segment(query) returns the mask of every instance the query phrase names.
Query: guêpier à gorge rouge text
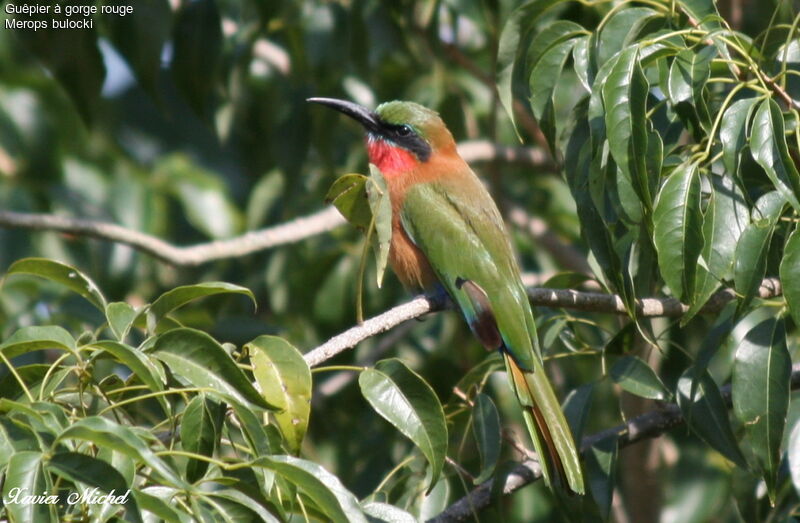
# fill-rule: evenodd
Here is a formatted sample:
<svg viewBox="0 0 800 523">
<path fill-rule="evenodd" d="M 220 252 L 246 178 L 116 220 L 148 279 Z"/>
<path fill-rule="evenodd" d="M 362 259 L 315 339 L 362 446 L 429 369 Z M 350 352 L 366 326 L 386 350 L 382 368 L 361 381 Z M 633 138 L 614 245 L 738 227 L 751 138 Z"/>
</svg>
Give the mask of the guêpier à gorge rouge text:
<svg viewBox="0 0 800 523">
<path fill-rule="evenodd" d="M 94 20 L 90 17 L 96 14 L 124 16 L 133 13 L 133 7 L 129 5 L 76 5 L 69 4 L 63 5 L 57 3 L 52 5 L 46 4 L 26 4 L 20 5 L 9 3 L 4 7 L 6 14 L 15 15 L 15 17 L 6 19 L 5 24 L 6 29 L 26 29 L 30 30 L 59 29 L 92 29 Z M 48 15 L 55 15 L 60 17 L 47 19 L 42 17 Z"/>
</svg>

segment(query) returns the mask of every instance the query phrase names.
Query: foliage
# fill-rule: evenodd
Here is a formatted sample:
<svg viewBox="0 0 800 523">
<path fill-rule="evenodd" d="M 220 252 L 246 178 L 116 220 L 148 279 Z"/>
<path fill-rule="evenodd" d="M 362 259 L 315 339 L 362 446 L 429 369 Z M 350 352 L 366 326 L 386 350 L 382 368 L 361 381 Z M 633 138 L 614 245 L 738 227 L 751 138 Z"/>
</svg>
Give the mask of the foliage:
<svg viewBox="0 0 800 523">
<path fill-rule="evenodd" d="M 0 293 L 0 468 L 5 518 L 14 521 L 85 519 L 397 521 L 429 520 L 487 478 L 499 485 L 528 442 L 496 355 L 487 355 L 455 314 L 446 311 L 363 342 L 325 366 L 310 370 L 302 354 L 367 316 L 377 315 L 406 296 L 386 267 L 389 205 L 380 173 L 336 175 L 368 170 L 357 126 L 304 102 L 308 96 L 338 96 L 371 106 L 386 99 L 410 99 L 438 110 L 458 140 L 485 138 L 548 150 L 553 160 L 538 166 L 495 158 L 477 165 L 503 209 L 521 208 L 543 220 L 561 243 L 590 262 L 593 289 L 618 295 L 627 314 L 539 307 L 535 312 L 547 362 L 575 435 L 586 437 L 669 401 L 687 424 L 646 443 L 658 461 L 620 450 L 630 433 L 590 440 L 583 456 L 591 494 L 566 506 L 539 483 L 503 501 L 497 487 L 479 520 L 548 521 L 555 517 L 678 521 L 787 519 L 800 506 L 800 413 L 791 382 L 800 314 L 800 104 L 798 15 L 789 2 L 495 0 L 482 2 L 407 0 L 402 2 L 141 0 L 127 16 L 97 13 L 89 30 L 0 30 L 0 206 L 5 210 L 54 214 L 112 222 L 183 245 L 227 238 L 312 213 L 329 200 L 355 225 L 253 255 L 179 270 L 123 245 L 52 232 L 0 229 L 0 264 L 5 275 Z M 98 493 L 132 493 L 119 504 L 9 504 L 14 488 L 66 495 L 96 488 Z M 510 230 L 525 272 L 560 273 L 564 262 L 520 228 Z M 686 305 L 681 318 L 653 318 L 639 308 L 642 298 L 677 299 Z M 587 288 L 587 275 L 557 274 L 545 286 Z M 762 294 L 763 279 L 779 279 L 782 293 Z M 713 306 L 721 288 L 736 296 L 725 308 Z"/>
</svg>

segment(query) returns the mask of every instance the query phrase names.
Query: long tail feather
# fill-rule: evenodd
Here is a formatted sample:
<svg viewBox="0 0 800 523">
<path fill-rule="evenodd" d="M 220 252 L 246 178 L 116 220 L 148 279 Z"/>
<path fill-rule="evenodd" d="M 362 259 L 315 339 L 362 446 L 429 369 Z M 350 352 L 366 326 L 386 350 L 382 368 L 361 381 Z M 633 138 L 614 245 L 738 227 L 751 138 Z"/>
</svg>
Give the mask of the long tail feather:
<svg viewBox="0 0 800 523">
<path fill-rule="evenodd" d="M 584 494 L 583 479 L 577 452 L 571 432 L 542 366 L 538 364 L 532 373 L 521 369 L 510 355 L 504 352 L 504 357 L 512 387 L 523 407 L 523 415 L 536 451 L 539 456 L 543 477 L 548 486 L 555 485 L 578 494 Z"/>
</svg>

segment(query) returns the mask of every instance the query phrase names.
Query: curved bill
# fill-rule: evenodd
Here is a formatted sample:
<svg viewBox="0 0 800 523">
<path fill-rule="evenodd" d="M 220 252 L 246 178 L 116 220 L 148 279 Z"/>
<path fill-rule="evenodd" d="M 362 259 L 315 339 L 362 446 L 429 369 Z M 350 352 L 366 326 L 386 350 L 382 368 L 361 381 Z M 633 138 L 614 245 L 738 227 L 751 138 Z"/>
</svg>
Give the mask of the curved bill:
<svg viewBox="0 0 800 523">
<path fill-rule="evenodd" d="M 316 97 L 306 99 L 309 102 L 316 103 L 330 107 L 352 118 L 362 124 L 368 131 L 379 132 L 381 128 L 378 116 L 372 111 L 362 106 L 352 102 L 344 100 L 330 98 Z"/>
</svg>

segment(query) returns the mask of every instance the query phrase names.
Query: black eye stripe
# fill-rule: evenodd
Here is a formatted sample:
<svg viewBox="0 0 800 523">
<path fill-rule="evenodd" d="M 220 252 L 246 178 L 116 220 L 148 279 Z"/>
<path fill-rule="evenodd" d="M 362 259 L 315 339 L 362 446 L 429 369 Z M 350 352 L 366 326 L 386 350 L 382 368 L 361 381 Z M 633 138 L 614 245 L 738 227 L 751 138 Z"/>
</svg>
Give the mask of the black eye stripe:
<svg viewBox="0 0 800 523">
<path fill-rule="evenodd" d="M 398 145 L 415 154 L 419 160 L 424 162 L 428 160 L 432 152 L 430 146 L 410 125 L 404 124 L 392 124 L 385 122 L 381 122 L 382 132 L 384 136 Z"/>
</svg>

